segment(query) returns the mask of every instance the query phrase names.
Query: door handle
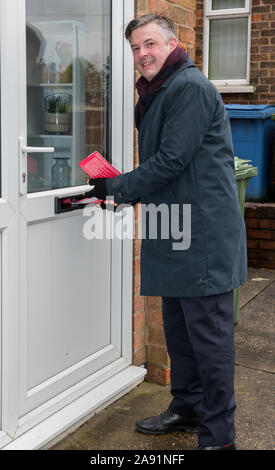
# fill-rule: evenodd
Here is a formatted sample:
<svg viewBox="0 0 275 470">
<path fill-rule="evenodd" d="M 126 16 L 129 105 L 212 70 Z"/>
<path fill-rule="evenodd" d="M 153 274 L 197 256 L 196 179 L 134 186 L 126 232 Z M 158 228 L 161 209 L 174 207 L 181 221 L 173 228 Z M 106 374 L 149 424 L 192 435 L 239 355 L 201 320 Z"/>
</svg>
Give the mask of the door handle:
<svg viewBox="0 0 275 470">
<path fill-rule="evenodd" d="M 37 147 L 23 146 L 22 148 L 22 152 L 25 153 L 51 153 L 55 152 L 55 148 L 53 147 Z"/>
<path fill-rule="evenodd" d="M 25 145 L 25 141 L 23 137 L 19 137 L 19 191 L 21 195 L 23 195 L 27 194 L 27 154 L 30 153 L 51 153 L 55 152 L 55 148 L 53 147 L 33 147 L 27 146 Z"/>
</svg>

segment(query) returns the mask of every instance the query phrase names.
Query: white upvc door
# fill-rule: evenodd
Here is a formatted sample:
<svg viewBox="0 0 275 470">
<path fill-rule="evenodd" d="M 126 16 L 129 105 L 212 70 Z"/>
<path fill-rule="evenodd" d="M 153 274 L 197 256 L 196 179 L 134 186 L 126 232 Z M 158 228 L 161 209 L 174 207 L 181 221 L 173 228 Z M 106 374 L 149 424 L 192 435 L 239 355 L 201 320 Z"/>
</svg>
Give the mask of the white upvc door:
<svg viewBox="0 0 275 470">
<path fill-rule="evenodd" d="M 0 445 L 12 446 L 16 439 L 62 411 L 69 409 L 59 429 L 60 417 L 54 431 L 28 445 L 35 449 L 86 414 L 93 411 L 143 378 L 145 372 L 131 366 L 132 241 L 117 239 L 86 239 L 82 233 L 86 219 L 81 209 L 62 213 L 55 213 L 55 197 L 81 193 L 89 188 L 85 183 L 86 177 L 78 167 L 78 162 L 94 150 L 100 150 L 120 171 L 131 170 L 133 92 L 130 53 L 123 40 L 123 25 L 133 14 L 133 2 L 118 0 L 91 1 L 37 0 L 1 0 L 1 170 L 2 180 L 0 205 L 2 322 L 1 327 L 1 417 Z M 81 412 L 69 407 L 79 400 Z M 93 405 L 84 404 L 86 394 Z"/>
</svg>

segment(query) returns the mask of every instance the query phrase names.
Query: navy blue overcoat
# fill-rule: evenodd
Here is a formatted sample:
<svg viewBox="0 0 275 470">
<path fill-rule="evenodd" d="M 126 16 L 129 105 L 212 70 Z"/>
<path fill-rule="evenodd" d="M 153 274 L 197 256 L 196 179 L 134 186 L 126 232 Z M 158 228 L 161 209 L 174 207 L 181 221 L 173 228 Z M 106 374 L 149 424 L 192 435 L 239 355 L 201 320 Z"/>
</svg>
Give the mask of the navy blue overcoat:
<svg viewBox="0 0 275 470">
<path fill-rule="evenodd" d="M 157 239 L 153 228 L 150 234 L 154 237 L 149 238 L 150 221 L 144 210 L 143 225 L 146 221 L 146 238 L 142 239 L 141 256 L 141 294 L 146 295 L 170 297 L 199 297 L 227 292 L 243 283 L 246 279 L 246 236 L 244 220 L 241 214 L 238 200 L 231 132 L 228 116 L 219 93 L 210 81 L 200 72 L 190 58 L 152 95 L 139 126 L 139 166 L 132 171 L 108 180 L 106 185 L 108 193 L 120 204 L 141 197 L 142 208 L 148 208 L 149 203 L 161 209 L 157 214 Z M 165 207 L 169 207 L 170 215 L 172 206 L 179 208 L 179 222 L 178 231 L 183 233 L 182 250 L 179 244 L 180 240 L 175 237 L 170 217 L 169 238 L 161 225 L 161 217 L 167 217 Z M 189 222 L 187 207 L 191 208 L 191 244 L 187 240 L 188 229 L 185 225 Z"/>
</svg>

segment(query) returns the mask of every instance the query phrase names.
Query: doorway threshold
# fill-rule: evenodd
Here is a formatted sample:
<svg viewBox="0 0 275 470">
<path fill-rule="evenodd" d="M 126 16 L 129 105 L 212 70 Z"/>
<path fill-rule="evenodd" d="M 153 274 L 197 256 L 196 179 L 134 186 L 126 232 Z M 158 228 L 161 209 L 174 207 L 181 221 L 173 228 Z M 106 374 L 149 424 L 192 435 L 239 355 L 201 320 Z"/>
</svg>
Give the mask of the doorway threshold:
<svg viewBox="0 0 275 470">
<path fill-rule="evenodd" d="M 130 365 L 104 382 L 78 398 L 26 432 L 7 444 L 2 450 L 31 450 L 46 449 L 53 445 L 68 434 L 72 432 L 97 413 L 127 393 L 142 382 L 147 372 L 145 368 Z"/>
</svg>

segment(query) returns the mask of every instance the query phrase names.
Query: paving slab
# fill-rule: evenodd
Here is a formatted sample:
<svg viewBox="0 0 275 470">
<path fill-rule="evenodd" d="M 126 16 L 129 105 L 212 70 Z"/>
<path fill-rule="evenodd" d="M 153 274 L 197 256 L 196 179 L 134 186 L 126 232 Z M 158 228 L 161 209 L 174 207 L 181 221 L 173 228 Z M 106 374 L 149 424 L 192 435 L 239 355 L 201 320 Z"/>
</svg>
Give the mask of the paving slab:
<svg viewBox="0 0 275 470">
<path fill-rule="evenodd" d="M 235 366 L 235 393 L 237 406 L 235 417 L 236 445 L 239 450 L 275 450 L 275 442 L 274 401 L 275 379 L 274 374 L 255 370 L 240 366 Z"/>
<path fill-rule="evenodd" d="M 275 353 L 274 330 L 275 302 L 275 280 L 251 300 L 241 309 L 239 321 L 235 328 L 235 347 L 236 351 L 235 360 L 236 364 L 264 371 L 275 373 Z"/>
<path fill-rule="evenodd" d="M 163 386 L 150 383 L 144 382 L 107 408 L 96 415 L 75 432 L 53 447 L 53 449 L 60 450 L 75 450 L 79 449 L 94 450 L 164 450 L 195 449 L 197 440 L 196 435 L 190 435 L 179 432 L 175 432 L 167 435 L 159 436 L 151 436 L 140 433 L 135 430 L 135 423 L 138 419 L 160 413 L 166 409 L 170 401 L 170 386 Z"/>
<path fill-rule="evenodd" d="M 250 301 L 262 291 L 275 280 L 275 270 L 271 270 L 263 268 L 259 269 L 260 268 L 248 268 L 248 282 L 244 283 L 241 287 L 240 294 L 240 308 L 242 308 Z"/>
</svg>

